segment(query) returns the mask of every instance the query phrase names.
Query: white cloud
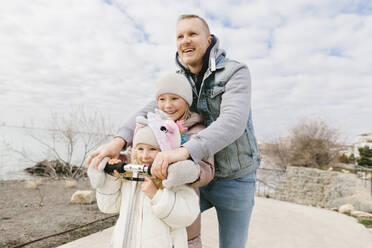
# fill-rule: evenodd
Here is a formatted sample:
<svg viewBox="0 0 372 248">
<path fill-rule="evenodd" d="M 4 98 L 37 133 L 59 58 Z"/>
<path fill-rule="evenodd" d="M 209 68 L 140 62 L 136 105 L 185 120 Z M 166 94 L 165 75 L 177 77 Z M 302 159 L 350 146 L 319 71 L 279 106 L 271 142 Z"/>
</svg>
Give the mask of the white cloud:
<svg viewBox="0 0 372 248">
<path fill-rule="evenodd" d="M 370 93 L 372 89 L 372 49 L 370 45 L 372 34 L 372 5 L 366 1 L 338 1 L 334 0 L 316 1 L 190 1 L 178 2 L 170 1 L 113 1 L 111 5 L 100 0 L 72 0 L 54 1 L 40 0 L 30 3 L 24 0 L 3 2 L 0 12 L 0 109 L 2 121 L 21 124 L 31 116 L 44 119 L 52 107 L 64 112 L 71 104 L 83 104 L 90 108 L 107 111 L 118 123 L 153 96 L 154 83 L 163 73 L 174 70 L 175 41 L 174 37 L 176 18 L 183 13 L 194 13 L 205 16 L 213 33 L 218 36 L 229 57 L 245 62 L 249 66 L 252 77 L 254 117 L 255 128 L 260 139 L 276 134 L 284 134 L 286 129 L 302 117 L 317 117 L 326 119 L 348 132 L 355 134 L 372 130 L 372 119 L 369 108 L 372 104 Z"/>
</svg>

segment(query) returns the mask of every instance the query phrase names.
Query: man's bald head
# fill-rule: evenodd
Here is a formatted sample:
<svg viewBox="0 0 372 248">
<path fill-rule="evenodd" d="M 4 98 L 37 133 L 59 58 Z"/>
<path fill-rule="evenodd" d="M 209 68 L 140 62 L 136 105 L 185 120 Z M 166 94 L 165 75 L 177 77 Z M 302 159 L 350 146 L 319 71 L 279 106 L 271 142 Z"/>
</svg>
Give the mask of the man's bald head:
<svg viewBox="0 0 372 248">
<path fill-rule="evenodd" d="M 199 19 L 202 23 L 204 25 L 202 25 L 206 32 L 207 36 L 210 36 L 210 30 L 208 25 L 206 21 L 202 18 L 197 15 L 191 14 L 183 14 L 178 17 L 177 24 L 181 21 L 187 19 Z"/>
</svg>

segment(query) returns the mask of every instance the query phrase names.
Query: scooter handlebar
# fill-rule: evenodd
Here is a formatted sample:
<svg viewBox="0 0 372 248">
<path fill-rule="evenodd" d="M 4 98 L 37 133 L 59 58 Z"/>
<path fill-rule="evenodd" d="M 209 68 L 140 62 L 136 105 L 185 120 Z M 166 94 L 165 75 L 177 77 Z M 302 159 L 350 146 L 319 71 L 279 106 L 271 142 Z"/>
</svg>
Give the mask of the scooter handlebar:
<svg viewBox="0 0 372 248">
<path fill-rule="evenodd" d="M 127 164 L 123 162 L 122 162 L 115 164 L 111 164 L 107 163 L 104 169 L 104 172 L 107 173 L 112 173 L 116 170 L 117 172 L 122 173 L 132 171 L 130 172 L 136 171 L 140 173 L 146 173 L 151 176 L 151 169 L 152 165 L 146 166 L 143 165 Z"/>
<path fill-rule="evenodd" d="M 125 171 L 124 166 L 127 164 L 123 162 L 120 163 L 116 164 L 111 164 L 107 163 L 104 169 L 104 172 L 107 173 L 113 173 L 115 170 L 119 172 L 120 173 L 124 173 Z"/>
</svg>

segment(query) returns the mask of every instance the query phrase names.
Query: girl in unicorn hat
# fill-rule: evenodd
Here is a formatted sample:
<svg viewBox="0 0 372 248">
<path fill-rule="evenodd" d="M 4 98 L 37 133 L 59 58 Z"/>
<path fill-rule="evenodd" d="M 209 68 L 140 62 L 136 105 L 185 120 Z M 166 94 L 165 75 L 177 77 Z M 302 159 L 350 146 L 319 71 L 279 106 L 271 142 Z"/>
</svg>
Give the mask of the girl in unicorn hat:
<svg viewBox="0 0 372 248">
<path fill-rule="evenodd" d="M 170 118 L 181 126 L 182 134 L 182 144 L 188 140 L 192 135 L 197 133 L 206 127 L 202 124 L 202 119 L 200 115 L 196 113 L 192 113 L 189 109 L 193 102 L 193 98 L 192 87 L 184 75 L 176 73 L 170 73 L 161 78 L 156 85 L 156 100 L 158 108 L 166 114 Z M 200 172 L 197 180 L 191 184 L 191 185 L 199 195 L 199 190 L 198 188 L 208 184 L 214 178 L 214 165 L 213 156 L 206 161 L 202 161 L 197 164 L 200 169 Z M 200 234 L 201 232 L 200 214 L 193 224 L 187 228 L 189 248 L 201 248 L 202 246 Z M 174 182 L 178 180 L 183 170 L 186 177 L 192 169 L 190 167 L 186 168 L 183 166 L 175 166 L 177 163 L 169 165 L 167 179 L 162 183 L 166 185 L 173 185 Z"/>
<path fill-rule="evenodd" d="M 160 183 L 153 179 L 146 177 L 144 182 L 139 182 L 138 186 L 135 192 L 136 195 L 129 230 L 129 248 L 188 248 L 186 226 L 190 225 L 199 215 L 199 200 L 195 190 L 189 186 L 183 185 L 174 185 L 169 188 L 162 188 Z M 133 142 L 132 163 L 147 165 L 151 165 L 157 153 L 163 150 L 170 150 L 179 147 L 181 143 L 181 138 L 178 126 L 171 120 L 163 116 L 159 113 L 148 113 L 148 120 L 143 117 L 137 118 L 137 125 L 134 136 Z M 122 248 L 122 246 L 127 213 L 130 207 L 128 203 L 131 187 L 130 181 L 124 179 L 120 179 L 120 175 L 115 171 L 113 175 L 105 174 L 104 183 L 97 188 L 96 193 L 98 206 L 101 211 L 107 213 L 115 213 L 120 211 L 120 215 L 113 232 L 112 236 L 111 247 L 116 248 Z M 188 167 L 191 161 L 180 161 L 178 165 Z M 119 162 L 113 159 L 108 162 L 113 163 Z M 196 177 L 191 180 L 195 181 Z"/>
<path fill-rule="evenodd" d="M 156 85 L 156 100 L 158 108 L 164 112 L 168 118 L 176 122 L 181 133 L 181 145 L 185 142 L 194 134 L 205 128 L 201 123 L 202 119 L 200 115 L 196 113 L 191 113 L 189 109 L 192 104 L 193 100 L 192 88 L 187 80 L 183 75 L 175 73 L 170 73 L 161 78 Z M 194 188 L 195 192 L 199 193 L 198 188 L 207 184 L 214 178 L 214 172 L 213 157 L 205 161 L 200 161 L 197 166 L 193 163 L 183 163 L 179 162 L 173 164 L 168 167 L 166 180 L 162 180 L 162 185 L 170 189 L 176 186 L 187 183 Z M 202 246 L 200 235 L 201 231 L 200 213 L 196 220 L 190 225 L 187 228 L 188 248 L 201 248 Z M 96 188 L 98 184 L 102 184 L 104 180 L 102 169 L 99 176 L 95 177 L 96 171 L 93 166 L 88 167 L 88 176 L 90 177 L 92 186 Z M 108 157 L 101 162 L 101 165 L 107 163 Z M 111 163 L 116 163 L 121 160 L 110 160 Z M 135 141 L 133 141 L 133 146 L 135 149 Z M 96 162 L 92 161 L 93 165 Z M 195 172 L 197 174 L 195 179 Z"/>
</svg>

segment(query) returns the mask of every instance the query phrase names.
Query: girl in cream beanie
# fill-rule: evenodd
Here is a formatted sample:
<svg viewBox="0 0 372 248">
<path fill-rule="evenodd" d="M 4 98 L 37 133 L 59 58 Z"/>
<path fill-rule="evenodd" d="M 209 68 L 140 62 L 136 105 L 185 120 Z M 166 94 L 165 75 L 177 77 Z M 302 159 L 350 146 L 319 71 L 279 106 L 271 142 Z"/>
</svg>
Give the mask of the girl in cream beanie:
<svg viewBox="0 0 372 248">
<path fill-rule="evenodd" d="M 156 86 L 156 100 L 159 108 L 168 115 L 171 119 L 175 121 L 180 120 L 185 120 L 191 117 L 191 113 L 189 109 L 192 104 L 193 100 L 193 94 L 192 89 L 190 84 L 184 75 L 176 73 L 170 73 L 161 78 L 158 82 Z M 180 99 L 174 99 L 178 97 Z"/>
</svg>

